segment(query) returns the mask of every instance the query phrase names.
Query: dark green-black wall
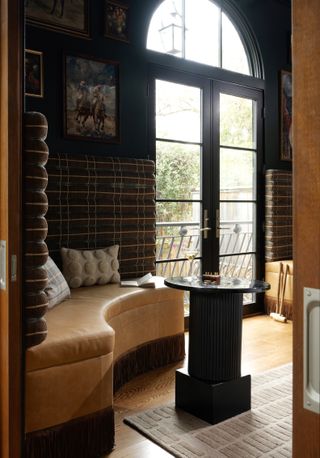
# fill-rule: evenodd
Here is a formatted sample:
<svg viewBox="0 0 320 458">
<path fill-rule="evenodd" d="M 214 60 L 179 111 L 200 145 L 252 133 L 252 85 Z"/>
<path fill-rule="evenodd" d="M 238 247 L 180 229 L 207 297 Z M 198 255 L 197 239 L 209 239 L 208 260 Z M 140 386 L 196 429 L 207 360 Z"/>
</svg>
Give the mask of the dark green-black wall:
<svg viewBox="0 0 320 458">
<path fill-rule="evenodd" d="M 103 154 L 113 156 L 148 157 L 148 119 L 147 108 L 148 102 L 147 93 L 148 71 L 150 64 L 154 63 L 214 78 L 226 75 L 230 81 L 241 81 L 245 84 L 250 84 L 250 78 L 246 77 L 242 78 L 230 72 L 226 72 L 202 65 L 146 50 L 146 39 L 149 21 L 160 0 L 126 0 L 130 14 L 130 43 L 113 40 L 105 37 L 103 23 L 104 2 L 99 0 L 91 0 L 90 23 L 90 31 L 91 39 L 84 39 L 61 33 L 50 31 L 26 24 L 26 48 L 43 52 L 44 72 L 44 98 L 26 97 L 26 110 L 40 111 L 46 115 L 49 123 L 49 132 L 47 142 L 51 150 L 62 152 L 73 152 Z M 63 53 L 86 55 L 119 62 L 120 80 L 119 84 L 120 90 L 120 144 L 66 139 L 63 135 Z M 247 20 L 256 38 L 261 53 L 265 76 L 264 86 L 265 106 L 265 168 L 288 168 L 291 164 L 279 160 L 279 70 L 284 69 L 290 70 L 289 46 L 291 26 L 291 16 L 290 7 L 282 0 L 238 0 L 235 4 Z"/>
</svg>

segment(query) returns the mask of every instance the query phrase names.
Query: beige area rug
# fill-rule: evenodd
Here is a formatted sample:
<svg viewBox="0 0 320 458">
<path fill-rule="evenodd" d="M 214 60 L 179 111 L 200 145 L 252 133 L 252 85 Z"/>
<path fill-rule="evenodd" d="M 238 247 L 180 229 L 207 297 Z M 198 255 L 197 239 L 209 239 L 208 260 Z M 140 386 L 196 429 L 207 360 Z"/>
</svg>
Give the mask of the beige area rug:
<svg viewBox="0 0 320 458">
<path fill-rule="evenodd" d="M 124 418 L 124 422 L 137 430 L 176 457 L 183 458 L 203 457 L 208 458 L 251 458 L 266 457 L 281 458 L 286 457 L 291 458 L 292 412 L 292 365 L 288 364 L 266 372 L 252 376 L 252 410 L 215 425 L 211 425 L 179 409 L 175 409 L 174 404 L 148 410 L 144 412 Z"/>
</svg>

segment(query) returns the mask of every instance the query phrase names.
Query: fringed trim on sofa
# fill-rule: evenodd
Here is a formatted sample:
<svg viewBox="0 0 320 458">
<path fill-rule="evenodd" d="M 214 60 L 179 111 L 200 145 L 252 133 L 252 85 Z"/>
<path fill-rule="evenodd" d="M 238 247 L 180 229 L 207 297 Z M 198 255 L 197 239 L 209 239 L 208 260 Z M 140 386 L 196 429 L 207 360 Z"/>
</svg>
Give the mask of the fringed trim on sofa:
<svg viewBox="0 0 320 458">
<path fill-rule="evenodd" d="M 114 365 L 114 393 L 123 385 L 136 376 L 140 374 L 183 359 L 185 355 L 185 351 L 184 334 L 182 333 L 175 336 L 165 337 L 140 346 L 119 358 Z"/>
<path fill-rule="evenodd" d="M 26 434 L 25 451 L 25 458 L 97 458 L 103 456 L 111 451 L 114 446 L 114 410 L 110 407 L 106 409 L 87 416 L 83 417 L 43 430 L 33 432 Z"/>
<path fill-rule="evenodd" d="M 269 296 L 265 296 L 264 300 L 265 306 L 265 313 L 269 315 L 271 312 L 275 312 L 276 310 L 277 298 L 274 298 Z M 293 310 L 292 301 L 284 300 L 283 305 L 282 313 L 287 319 L 292 320 L 293 318 Z"/>
</svg>

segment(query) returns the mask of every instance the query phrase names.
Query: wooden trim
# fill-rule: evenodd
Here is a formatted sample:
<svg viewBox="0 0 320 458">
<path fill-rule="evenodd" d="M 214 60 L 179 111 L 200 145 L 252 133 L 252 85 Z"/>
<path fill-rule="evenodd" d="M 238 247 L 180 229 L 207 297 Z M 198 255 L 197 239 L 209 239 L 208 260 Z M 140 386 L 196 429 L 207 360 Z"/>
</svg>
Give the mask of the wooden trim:
<svg viewBox="0 0 320 458">
<path fill-rule="evenodd" d="M 320 416 L 303 408 L 303 287 L 320 288 L 320 240 L 319 229 L 320 207 L 320 178 L 319 174 L 320 154 L 319 146 L 320 142 L 320 130 L 318 108 L 320 97 L 319 74 L 320 54 L 319 56 L 320 40 L 319 24 L 320 20 L 320 5 L 319 0 L 293 0 L 293 151 L 294 155 L 293 166 L 294 177 L 293 196 L 294 220 L 293 224 L 294 260 L 293 349 L 293 452 L 293 458 L 308 457 L 319 457 L 320 443 Z"/>
<path fill-rule="evenodd" d="M 0 424 L 0 455 L 4 458 L 17 458 L 21 456 L 22 420 L 22 363 L 21 294 L 21 233 L 19 229 L 21 225 L 21 153 L 22 149 L 23 77 L 23 18 L 22 1 L 16 0 L 1 0 L 0 15 L 0 64 L 1 68 L 0 87 L 0 190 L 1 196 L 0 219 L 0 238 L 7 241 L 7 289 L 0 292 Z M 17 257 L 17 273 L 15 282 L 10 281 L 11 277 L 11 257 L 14 253 Z"/>
<path fill-rule="evenodd" d="M 6 2 L 1 1 L 0 20 L 1 27 L 0 46 L 0 64 L 1 68 L 0 93 L 0 239 L 7 240 L 8 230 L 8 175 L 6 172 L 8 168 L 8 143 L 7 132 L 8 128 L 7 97 L 8 90 L 7 87 L 8 80 L 4 76 L 7 72 L 7 52 L 6 41 L 7 30 L 6 28 L 7 6 Z M 8 290 L 0 290 L 0 393 L 0 456 L 9 457 L 9 445 L 8 441 L 9 435 L 9 420 L 8 416 L 9 408 L 9 392 L 8 379 L 9 381 L 8 366 L 9 359 L 8 352 Z"/>
</svg>

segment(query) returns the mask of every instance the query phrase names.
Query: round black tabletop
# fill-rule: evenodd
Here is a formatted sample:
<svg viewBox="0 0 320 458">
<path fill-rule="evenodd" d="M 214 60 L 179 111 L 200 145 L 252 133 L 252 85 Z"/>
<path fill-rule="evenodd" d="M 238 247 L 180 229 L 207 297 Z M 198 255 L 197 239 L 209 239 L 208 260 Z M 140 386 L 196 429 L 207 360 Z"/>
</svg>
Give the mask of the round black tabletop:
<svg viewBox="0 0 320 458">
<path fill-rule="evenodd" d="M 258 280 L 250 280 L 238 278 L 222 277 L 221 278 L 219 283 L 213 283 L 203 282 L 201 278 L 183 277 L 169 277 L 164 280 L 164 284 L 169 287 L 186 290 L 189 291 L 207 293 L 227 292 L 242 293 L 260 293 L 270 289 L 270 284 L 266 282 Z"/>
</svg>

